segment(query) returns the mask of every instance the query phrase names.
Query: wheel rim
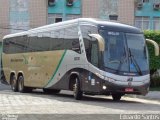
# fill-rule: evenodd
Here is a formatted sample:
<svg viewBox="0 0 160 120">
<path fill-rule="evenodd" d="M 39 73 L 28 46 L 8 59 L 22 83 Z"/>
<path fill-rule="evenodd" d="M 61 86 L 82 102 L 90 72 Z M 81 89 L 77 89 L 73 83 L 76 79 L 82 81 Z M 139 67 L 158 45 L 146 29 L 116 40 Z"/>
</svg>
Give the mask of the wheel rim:
<svg viewBox="0 0 160 120">
<path fill-rule="evenodd" d="M 19 91 L 22 91 L 23 89 L 23 81 L 20 77 L 18 83 L 19 81 Z"/>
<path fill-rule="evenodd" d="M 20 79 L 19 84 L 19 91 L 23 90 L 22 89 L 22 81 Z"/>
<path fill-rule="evenodd" d="M 76 81 L 74 85 L 73 86 L 73 90 L 74 96 L 76 96 L 77 90 L 77 78 Z"/>
<path fill-rule="evenodd" d="M 11 86 L 14 91 L 15 89 L 16 81 L 14 77 L 11 82 Z"/>
</svg>

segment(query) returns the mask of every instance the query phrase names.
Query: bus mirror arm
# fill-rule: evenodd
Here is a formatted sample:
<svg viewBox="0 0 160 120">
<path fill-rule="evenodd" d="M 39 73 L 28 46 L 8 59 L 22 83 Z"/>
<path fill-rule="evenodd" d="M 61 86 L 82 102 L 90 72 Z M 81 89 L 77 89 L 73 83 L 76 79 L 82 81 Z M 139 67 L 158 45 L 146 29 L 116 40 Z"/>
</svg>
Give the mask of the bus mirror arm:
<svg viewBox="0 0 160 120">
<path fill-rule="evenodd" d="M 155 41 L 148 39 L 146 39 L 147 42 L 152 44 L 153 45 L 154 45 L 155 52 L 155 56 L 159 56 L 159 46 Z"/>
<path fill-rule="evenodd" d="M 98 42 L 99 47 L 99 51 L 102 51 L 103 52 L 105 48 L 105 41 L 101 35 L 97 34 L 88 34 L 89 36 L 95 38 Z"/>
</svg>

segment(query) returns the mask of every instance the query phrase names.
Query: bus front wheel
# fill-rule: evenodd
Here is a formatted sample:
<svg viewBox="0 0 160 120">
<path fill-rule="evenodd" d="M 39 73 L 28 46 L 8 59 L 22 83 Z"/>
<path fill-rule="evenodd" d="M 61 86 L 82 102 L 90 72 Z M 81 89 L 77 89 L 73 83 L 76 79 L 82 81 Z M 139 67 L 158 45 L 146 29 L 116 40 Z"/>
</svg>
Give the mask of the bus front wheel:
<svg viewBox="0 0 160 120">
<path fill-rule="evenodd" d="M 112 94 L 112 97 L 114 101 L 119 101 L 121 99 L 122 95 L 120 94 L 115 93 L 117 94 Z"/>
<path fill-rule="evenodd" d="M 11 78 L 10 82 L 12 91 L 17 92 L 18 90 L 18 86 L 17 81 L 15 75 L 12 75 Z"/>
<path fill-rule="evenodd" d="M 73 94 L 75 99 L 77 100 L 81 100 L 82 98 L 83 93 L 82 92 L 80 88 L 80 82 L 78 78 L 76 76 L 75 81 L 75 83 L 73 85 Z"/>
</svg>

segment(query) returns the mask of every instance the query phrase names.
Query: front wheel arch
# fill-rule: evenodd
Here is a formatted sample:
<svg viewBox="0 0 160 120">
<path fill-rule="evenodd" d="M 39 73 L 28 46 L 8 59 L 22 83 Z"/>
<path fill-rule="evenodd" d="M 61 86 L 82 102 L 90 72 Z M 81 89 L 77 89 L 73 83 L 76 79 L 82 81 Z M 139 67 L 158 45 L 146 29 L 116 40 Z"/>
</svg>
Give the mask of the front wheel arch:
<svg viewBox="0 0 160 120">
<path fill-rule="evenodd" d="M 79 74 L 77 73 L 71 73 L 70 77 L 69 78 L 69 90 L 73 91 L 73 86 L 75 83 L 75 78 L 78 78 L 79 80 Z"/>
<path fill-rule="evenodd" d="M 20 76 L 24 77 L 23 73 L 21 72 L 19 72 L 17 76 L 17 80 Z"/>
</svg>

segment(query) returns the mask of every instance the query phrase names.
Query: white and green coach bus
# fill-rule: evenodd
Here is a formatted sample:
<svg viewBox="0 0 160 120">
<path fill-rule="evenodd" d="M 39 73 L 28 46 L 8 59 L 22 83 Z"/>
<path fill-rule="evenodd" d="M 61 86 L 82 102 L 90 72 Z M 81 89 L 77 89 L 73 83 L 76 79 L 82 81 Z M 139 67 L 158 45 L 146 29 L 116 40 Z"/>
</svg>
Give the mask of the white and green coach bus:
<svg viewBox="0 0 160 120">
<path fill-rule="evenodd" d="M 53 24 L 33 29 L 23 32 L 8 35 L 3 38 L 3 50 L 2 57 L 3 79 L 7 81 L 11 86 L 12 90 L 21 92 L 30 91 L 33 89 L 40 88 L 45 92 L 57 93 L 61 90 L 69 90 L 73 91 L 74 97 L 76 99 L 82 99 L 83 94 L 92 95 L 112 95 L 113 100 L 120 100 L 123 95 L 128 94 L 140 94 L 144 95 L 148 92 L 150 83 L 149 65 L 148 54 L 146 43 L 143 33 L 138 29 L 134 27 L 118 23 L 102 21 L 88 18 L 78 18 L 80 19 L 71 20 Z M 146 40 L 155 46 L 155 52 L 157 56 L 159 53 L 159 47 L 153 40 Z"/>
</svg>

